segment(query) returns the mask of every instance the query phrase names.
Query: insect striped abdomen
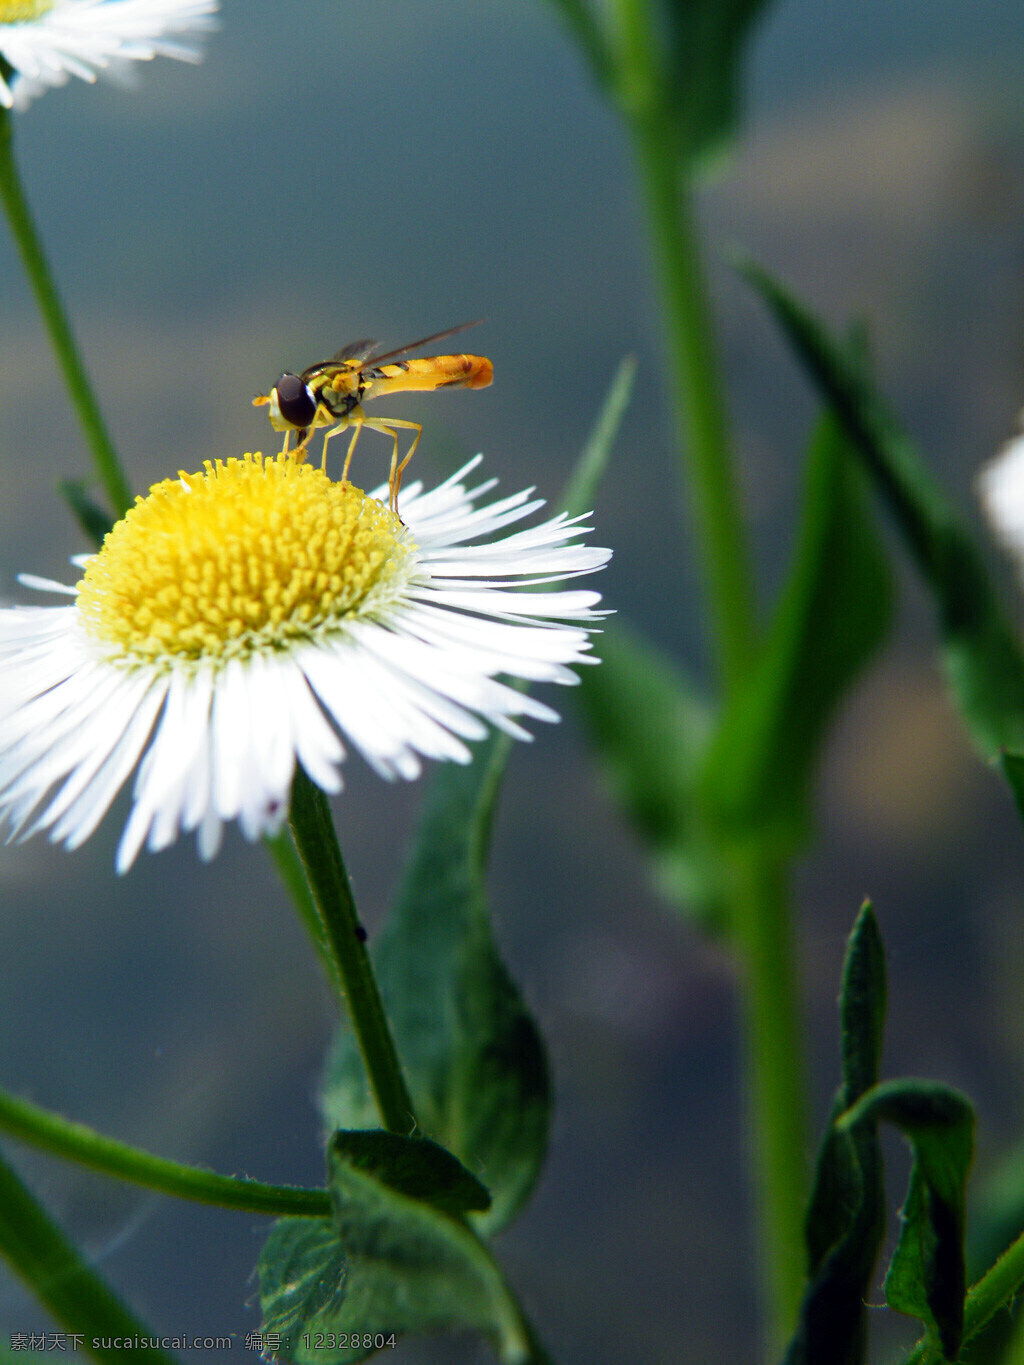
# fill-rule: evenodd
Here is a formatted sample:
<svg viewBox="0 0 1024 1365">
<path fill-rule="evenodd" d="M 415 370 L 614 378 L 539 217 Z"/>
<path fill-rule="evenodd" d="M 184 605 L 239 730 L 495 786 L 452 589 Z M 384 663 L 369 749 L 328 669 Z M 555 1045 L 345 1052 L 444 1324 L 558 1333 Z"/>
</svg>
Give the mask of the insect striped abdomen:
<svg viewBox="0 0 1024 1365">
<path fill-rule="evenodd" d="M 386 394 L 407 391 L 431 391 L 443 387 L 483 388 L 491 384 L 493 377 L 493 365 L 487 358 L 471 355 L 460 354 L 409 359 L 405 361 L 385 364 L 363 372 L 364 398 L 368 400 Z"/>
</svg>

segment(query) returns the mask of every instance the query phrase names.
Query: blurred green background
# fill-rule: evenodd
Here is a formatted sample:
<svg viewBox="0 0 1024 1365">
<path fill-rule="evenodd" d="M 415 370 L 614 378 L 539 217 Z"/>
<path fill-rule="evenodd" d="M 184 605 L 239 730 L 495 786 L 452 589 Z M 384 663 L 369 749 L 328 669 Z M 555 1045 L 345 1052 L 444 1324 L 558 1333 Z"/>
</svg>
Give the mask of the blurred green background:
<svg viewBox="0 0 1024 1365">
<path fill-rule="evenodd" d="M 19 163 L 106 414 L 137 492 L 178 469 L 279 442 L 249 400 L 275 379 L 367 334 L 392 346 L 477 316 L 488 320 L 460 344 L 493 358 L 493 389 L 402 400 L 393 409 L 426 425 L 411 477 L 436 478 L 479 449 L 506 492 L 531 483 L 555 503 L 621 355 L 640 358 L 635 398 L 595 512 L 595 541 L 617 552 L 599 585 L 611 605 L 701 672 L 706 653 L 661 373 L 660 326 L 627 144 L 547 5 L 415 0 L 224 0 L 222 28 L 196 71 L 164 60 L 142 69 L 137 92 L 71 82 L 17 118 Z M 756 32 L 748 69 L 747 134 L 703 203 L 746 501 L 767 593 L 785 564 L 812 401 L 783 347 L 722 260 L 733 243 L 746 246 L 834 324 L 867 317 L 883 382 L 934 467 L 965 503 L 977 468 L 1010 434 L 1024 395 L 1024 21 L 1017 3 L 782 0 Z M 649 891 L 642 856 L 604 797 L 562 691 L 566 723 L 515 752 L 499 814 L 491 891 L 502 945 L 550 1041 L 558 1097 L 551 1159 L 529 1211 L 500 1244 L 510 1274 L 557 1360 L 595 1365 L 751 1359 L 756 1300 L 730 963 Z M 275 1181 L 317 1183 L 323 1176 L 313 1089 L 333 1020 L 331 1000 L 264 856 L 232 832 L 218 861 L 203 868 L 189 842 L 112 877 L 125 803 L 74 856 L 40 841 L 0 851 L 0 1085 L 164 1155 Z M 932 666 L 929 604 L 905 570 L 898 635 L 842 716 L 821 779 L 821 838 L 800 871 L 802 968 L 816 1120 L 823 1120 L 837 1073 L 834 1008 L 843 941 L 864 893 L 874 896 L 889 950 L 892 998 L 886 1072 L 923 1074 L 964 1088 L 980 1103 L 979 1179 L 1024 1129 L 1023 838 L 1000 784 L 970 754 Z M 144 1196 L 9 1146 L 21 1170 L 157 1332 L 243 1335 L 260 1324 L 253 1268 L 265 1226 L 257 1219 Z M 6 232 L 0 233 L 0 598 L 25 601 L 17 571 L 68 579 L 67 557 L 88 547 L 52 491 L 57 479 L 85 475 L 88 461 Z M 387 787 L 351 759 L 335 811 L 364 920 L 381 923 L 420 799 L 417 787 Z M 42 1327 L 46 1319 L 0 1268 L 0 1334 Z M 394 1361 L 485 1361 L 475 1343 L 401 1345 Z M 384 476 L 386 442 L 361 442 L 354 476 L 371 487 Z M 881 1326 L 887 1342 L 913 1339 L 911 1323 Z"/>
</svg>

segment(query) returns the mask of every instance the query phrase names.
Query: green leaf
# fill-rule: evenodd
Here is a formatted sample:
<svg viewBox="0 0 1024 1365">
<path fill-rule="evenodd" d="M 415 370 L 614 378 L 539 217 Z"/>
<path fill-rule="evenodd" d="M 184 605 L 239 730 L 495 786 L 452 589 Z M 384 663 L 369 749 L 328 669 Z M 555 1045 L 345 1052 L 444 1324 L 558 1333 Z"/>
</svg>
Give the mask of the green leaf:
<svg viewBox="0 0 1024 1365">
<path fill-rule="evenodd" d="M 884 948 L 878 924 L 871 901 L 864 901 L 849 940 L 845 957 L 839 1006 L 841 1031 L 842 1085 L 838 1098 L 844 1109 L 851 1107 L 866 1091 L 878 1083 L 887 1001 L 887 986 Z"/>
<path fill-rule="evenodd" d="M 598 643 L 601 665 L 584 673 L 574 696 L 613 794 L 638 834 L 652 849 L 657 886 L 673 903 L 681 905 L 709 928 L 719 924 L 723 904 L 720 865 L 709 833 L 703 825 L 695 791 L 700 765 L 713 724 L 712 709 L 675 662 L 642 639 L 617 618 L 606 627 Z"/>
<path fill-rule="evenodd" d="M 968 1241 L 968 1264 L 974 1275 L 979 1275 L 993 1264 L 1006 1248 L 1024 1232 L 1024 1143 L 1018 1141 L 982 1179 L 972 1198 L 972 1215 Z"/>
<path fill-rule="evenodd" d="M 845 439 L 834 421 L 821 423 L 810 448 L 801 527 L 792 566 L 769 630 L 744 686 L 733 697 L 706 757 L 705 797 L 724 823 L 738 834 L 772 832 L 781 843 L 798 844 L 808 821 L 809 790 L 820 748 L 839 700 L 886 636 L 891 613 L 892 587 L 888 565 L 874 532 L 857 471 L 848 457 Z"/>
<path fill-rule="evenodd" d="M 872 1273 L 885 1231 L 883 1172 L 875 1118 L 868 1117 L 848 1130 L 837 1128 L 836 1119 L 877 1081 L 886 1003 L 885 955 L 871 903 L 864 903 L 847 946 L 840 999 L 842 1081 L 819 1155 L 805 1227 L 808 1256 L 809 1283 L 802 1302 L 798 1328 L 785 1358 L 785 1365 L 861 1365 L 865 1358 L 867 1339 L 866 1304 Z"/>
<path fill-rule="evenodd" d="M 766 6 L 766 0 L 662 0 L 661 6 L 667 38 L 665 80 L 668 101 L 681 154 L 690 161 L 702 161 L 722 150 L 732 139 L 740 114 L 740 63 L 755 19 Z"/>
<path fill-rule="evenodd" d="M 979 552 L 945 496 L 886 407 L 856 354 L 840 345 L 765 272 L 748 263 L 742 269 L 770 309 L 804 367 L 843 427 L 890 509 L 909 550 L 936 601 L 945 670 L 953 695 L 978 746 L 987 757 L 995 757 L 1000 749 L 1024 750 L 1024 654 L 1001 616 Z"/>
<path fill-rule="evenodd" d="M 368 1173 L 400 1193 L 428 1202 L 443 1211 L 456 1215 L 485 1210 L 490 1206 L 491 1200 L 486 1188 L 448 1152 L 429 1139 L 395 1134 L 382 1130 L 371 1131 L 358 1130 L 336 1132 L 331 1139 L 332 1151 L 355 1170 Z"/>
<path fill-rule="evenodd" d="M 620 363 L 610 385 L 593 428 L 575 465 L 572 475 L 561 502 L 571 517 L 586 513 L 591 510 L 632 395 L 637 365 L 636 358 L 626 355 Z"/>
<path fill-rule="evenodd" d="M 1019 815 L 1024 821 L 1024 754 L 1004 751 L 999 755 L 999 766 L 1011 789 Z"/>
<path fill-rule="evenodd" d="M 258 1265 L 263 1330 L 290 1338 L 290 1346 L 279 1353 L 286 1360 L 299 1362 L 306 1359 L 297 1340 L 301 1333 L 324 1330 L 344 1298 L 349 1266 L 332 1220 L 325 1218 L 285 1218 L 274 1224 L 261 1252 Z"/>
<path fill-rule="evenodd" d="M 656 122 L 664 136 L 674 143 L 681 160 L 699 165 L 724 148 L 733 137 L 741 106 L 739 67 L 754 21 L 768 0 L 639 0 L 609 8 L 582 0 L 550 0 L 588 62 L 599 88 L 614 92 L 626 117 Z M 598 17 L 607 13 L 620 19 L 617 33 Z"/>
<path fill-rule="evenodd" d="M 589 5 L 588 0 L 550 0 L 553 6 L 589 63 L 594 76 L 600 86 L 607 87 L 610 81 L 610 58 L 605 37 Z"/>
<path fill-rule="evenodd" d="M 108 510 L 93 499 L 87 490 L 89 485 L 85 480 L 63 479 L 58 484 L 59 491 L 87 536 L 97 547 L 101 545 L 106 535 L 115 523 Z"/>
<path fill-rule="evenodd" d="M 545 1051 L 539 1034 L 494 945 L 484 887 L 484 866 L 493 804 L 511 740 L 495 734 L 478 746 L 472 766 L 448 764 L 439 767 L 432 781 L 410 863 L 389 921 L 373 953 L 378 981 L 422 1130 L 485 1179 L 494 1201 L 489 1212 L 477 1215 L 479 1225 L 491 1232 L 506 1224 L 529 1195 L 544 1157 L 549 1120 L 550 1086 Z M 321 1107 L 331 1128 L 372 1128 L 377 1122 L 367 1091 L 358 1052 L 349 1030 L 341 1032 L 328 1064 Z"/>
<path fill-rule="evenodd" d="M 939 1084 L 916 1080 L 886 1082 L 867 1092 L 840 1120 L 846 1130 L 868 1118 L 890 1122 L 899 1128 L 912 1146 L 913 1160 L 909 1191 L 902 1213 L 900 1238 L 885 1281 L 886 1300 L 893 1309 L 919 1318 L 948 1361 L 956 1361 L 963 1337 L 966 1276 L 964 1252 L 965 1188 L 973 1151 L 974 1111 L 969 1101 L 958 1092 Z"/>
<path fill-rule="evenodd" d="M 463 1222 L 429 1203 L 402 1192 L 365 1168 L 366 1150 L 353 1159 L 345 1136 L 328 1150 L 333 1219 L 285 1219 L 274 1225 L 259 1261 L 263 1332 L 282 1335 L 279 1357 L 295 1365 L 324 1365 L 361 1360 L 374 1353 L 374 1345 L 363 1345 L 364 1337 L 474 1330 L 487 1336 L 504 1365 L 518 1365 L 530 1358 L 530 1334 L 489 1252 Z M 303 1340 L 318 1333 L 356 1334 L 360 1343 L 330 1348 Z M 395 1164 L 392 1153 L 385 1159 L 389 1176 L 409 1183 L 410 1165 L 405 1157 Z"/>
</svg>

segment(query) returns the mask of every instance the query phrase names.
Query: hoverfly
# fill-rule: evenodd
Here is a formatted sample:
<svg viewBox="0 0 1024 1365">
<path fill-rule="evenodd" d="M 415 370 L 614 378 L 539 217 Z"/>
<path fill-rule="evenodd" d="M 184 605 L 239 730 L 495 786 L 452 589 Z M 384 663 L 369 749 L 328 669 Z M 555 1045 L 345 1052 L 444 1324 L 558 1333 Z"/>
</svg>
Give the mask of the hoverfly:
<svg viewBox="0 0 1024 1365">
<path fill-rule="evenodd" d="M 493 381 L 493 365 L 487 358 L 461 353 L 395 360 L 409 351 L 441 340 L 477 324 L 468 322 L 375 357 L 376 342 L 365 340 L 347 345 L 328 360 L 313 365 L 298 375 L 284 373 L 268 394 L 254 398 L 254 406 L 269 405 L 269 419 L 275 430 L 286 432 L 282 454 L 289 450 L 291 431 L 299 433 L 295 453 L 300 459 L 316 428 L 325 428 L 322 466 L 325 462 L 327 442 L 342 429 L 355 427 L 344 461 L 341 483 L 345 484 L 356 444 L 363 427 L 389 435 L 393 442 L 389 479 L 389 506 L 395 512 L 402 475 L 415 451 L 422 432 L 422 425 L 403 419 L 367 417 L 362 403 L 390 394 L 411 391 L 429 392 L 442 387 L 484 388 Z M 398 430 L 410 430 L 415 433 L 408 451 L 399 463 Z"/>
</svg>

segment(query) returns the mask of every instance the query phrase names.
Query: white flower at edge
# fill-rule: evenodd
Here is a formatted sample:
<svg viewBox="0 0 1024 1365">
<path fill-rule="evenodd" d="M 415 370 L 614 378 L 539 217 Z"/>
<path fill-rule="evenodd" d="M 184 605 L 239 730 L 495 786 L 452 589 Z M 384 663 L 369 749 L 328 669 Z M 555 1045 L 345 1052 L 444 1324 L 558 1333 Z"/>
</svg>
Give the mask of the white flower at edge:
<svg viewBox="0 0 1024 1365">
<path fill-rule="evenodd" d="M 22 109 L 48 88 L 64 85 L 72 75 L 93 83 L 99 73 L 124 79 L 132 63 L 162 56 L 193 62 L 201 60 L 201 52 L 187 39 L 215 29 L 218 0 L 0 0 L 0 56 L 14 74 L 8 85 L 0 76 L 0 105 Z"/>
<path fill-rule="evenodd" d="M 155 852 L 195 829 L 202 858 L 216 854 L 226 822 L 236 820 L 250 841 L 281 829 L 297 760 L 323 791 L 338 792 L 347 743 L 384 778 L 415 779 L 423 757 L 467 763 L 490 725 L 529 739 L 518 718 L 557 721 L 552 708 L 501 679 L 574 684 L 572 666 L 592 662 L 588 631 L 601 616 L 596 592 L 543 587 L 603 568 L 611 552 L 579 544 L 585 518 L 560 515 L 529 528 L 497 535 L 543 506 L 528 490 L 479 506 L 495 479 L 468 491 L 463 482 L 481 456 L 429 492 L 416 482 L 400 496 L 401 522 L 375 497 L 328 479 L 323 470 L 287 457 L 244 456 L 157 484 L 115 525 L 75 588 L 25 576 L 24 585 L 74 596 L 73 605 L 0 608 L 0 823 L 19 841 L 40 830 L 72 849 L 90 836 L 133 771 L 133 806 L 116 855 L 118 871 L 127 870 L 144 844 Z"/>
<path fill-rule="evenodd" d="M 1024 566 L 1024 436 L 1018 436 L 1008 443 L 994 460 L 983 468 L 978 479 L 978 490 L 989 519 L 1001 542 Z"/>
</svg>

